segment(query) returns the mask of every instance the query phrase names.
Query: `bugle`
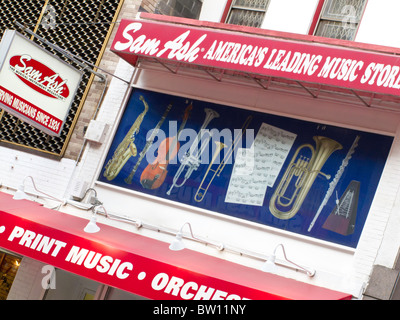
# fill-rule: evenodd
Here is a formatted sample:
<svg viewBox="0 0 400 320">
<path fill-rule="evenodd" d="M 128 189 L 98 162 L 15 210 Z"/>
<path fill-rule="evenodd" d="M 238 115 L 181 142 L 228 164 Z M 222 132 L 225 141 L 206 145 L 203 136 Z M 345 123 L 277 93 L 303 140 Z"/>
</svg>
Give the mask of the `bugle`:
<svg viewBox="0 0 400 320">
<path fill-rule="evenodd" d="M 210 186 L 216 177 L 219 177 L 226 165 L 229 159 L 233 154 L 247 129 L 253 117 L 249 116 L 245 121 L 242 127 L 240 136 L 234 137 L 234 140 L 230 147 L 226 152 L 224 157 L 216 169 L 211 169 L 215 162 L 215 158 L 211 162 L 202 180 L 194 197 L 195 202 L 201 202 L 204 198 Z M 209 180 L 207 182 L 207 176 L 211 176 Z"/>
<path fill-rule="evenodd" d="M 326 137 L 318 136 L 313 137 L 316 144 L 315 148 L 310 144 L 305 144 L 299 147 L 296 151 L 278 186 L 270 199 L 269 208 L 270 212 L 276 217 L 284 220 L 292 218 L 298 211 L 303 203 L 309 191 L 318 175 L 322 175 L 329 180 L 331 176 L 321 172 L 322 167 L 334 151 L 342 149 L 342 145 L 336 141 Z M 307 148 L 311 150 L 311 157 L 309 158 L 299 155 L 302 150 Z M 282 209 L 278 209 L 279 205 Z"/>
<path fill-rule="evenodd" d="M 182 187 L 190 177 L 193 172 L 199 168 L 200 164 L 200 157 L 205 148 L 208 147 L 208 143 L 211 138 L 211 135 L 209 135 L 206 141 L 201 141 L 203 131 L 214 118 L 218 118 L 219 114 L 213 109 L 205 108 L 204 110 L 206 114 L 205 120 L 188 152 L 184 155 L 180 166 L 175 175 L 173 179 L 173 183 L 170 188 L 167 192 L 167 195 L 170 195 L 173 188 L 176 187 Z M 177 184 L 179 179 L 185 170 L 187 170 L 183 178 L 181 183 Z M 201 142 L 201 146 L 199 149 L 199 142 Z"/>
</svg>

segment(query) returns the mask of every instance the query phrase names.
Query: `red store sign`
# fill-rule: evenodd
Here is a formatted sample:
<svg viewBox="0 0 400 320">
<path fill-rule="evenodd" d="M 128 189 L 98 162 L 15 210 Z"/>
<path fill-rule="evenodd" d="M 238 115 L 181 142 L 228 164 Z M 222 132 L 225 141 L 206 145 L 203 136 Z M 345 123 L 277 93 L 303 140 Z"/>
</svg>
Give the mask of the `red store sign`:
<svg viewBox="0 0 400 320">
<path fill-rule="evenodd" d="M 76 93 L 81 81 L 82 73 L 32 41 L 15 31 L 5 30 L 0 45 L 0 107 L 13 115 L 52 136 L 60 136 Z"/>
<path fill-rule="evenodd" d="M 324 299 L 351 299 L 351 295 L 334 291 L 267 273 L 186 249 L 179 252 L 171 252 L 166 243 L 101 224 L 101 231 L 95 234 L 88 234 L 82 231 L 88 220 L 45 208 L 34 202 L 13 200 L 11 195 L 0 193 L 0 248 L 4 248 L 53 266 L 150 299 L 161 300 L 234 300 L 305 299 L 317 300 Z"/>
<path fill-rule="evenodd" d="M 306 82 L 322 84 L 357 90 L 396 95 L 400 94 L 400 62 L 397 56 L 386 54 L 381 54 L 329 45 L 287 40 L 257 35 L 247 34 L 203 27 L 204 28 L 143 20 L 122 20 L 113 43 L 111 50 L 127 61 L 134 64 L 138 56 L 195 64 L 199 66 L 216 68 L 260 75 L 277 77 Z"/>
</svg>

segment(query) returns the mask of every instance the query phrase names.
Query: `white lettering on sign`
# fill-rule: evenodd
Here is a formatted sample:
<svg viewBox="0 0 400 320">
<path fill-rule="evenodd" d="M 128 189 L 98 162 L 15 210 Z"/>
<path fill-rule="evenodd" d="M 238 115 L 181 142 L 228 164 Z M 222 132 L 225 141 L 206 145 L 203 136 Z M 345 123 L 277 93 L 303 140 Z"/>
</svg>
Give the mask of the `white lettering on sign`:
<svg viewBox="0 0 400 320">
<path fill-rule="evenodd" d="M 69 95 L 68 88 L 66 84 L 69 81 L 60 78 L 59 74 L 55 72 L 40 62 L 35 60 L 29 54 L 24 54 L 20 56 L 15 56 L 10 59 L 10 69 L 19 77 L 29 82 L 31 87 L 39 92 L 44 92 L 61 100 L 65 100 Z"/>
<path fill-rule="evenodd" d="M 37 109 L 30 105 L 22 101 L 17 98 L 16 97 L 12 103 L 13 110 L 14 109 L 31 118 L 34 119 L 36 115 L 37 111 Z"/>
<path fill-rule="evenodd" d="M 9 93 L 4 91 L 5 90 L 0 89 L 0 102 L 8 105 L 12 105 L 14 98 L 14 96 L 13 95 Z"/>
<path fill-rule="evenodd" d="M 164 53 L 168 52 L 168 59 L 175 59 L 179 61 L 193 62 L 198 58 L 198 54 L 200 50 L 199 46 L 207 36 L 206 34 L 203 35 L 192 45 L 186 40 L 190 34 L 190 31 L 185 32 L 179 36 L 174 40 L 166 42 L 163 48 L 160 50 L 161 41 L 157 38 L 149 39 L 144 35 L 140 35 L 135 40 L 131 34 L 139 31 L 142 27 L 142 23 L 130 23 L 125 29 L 122 34 L 126 41 L 126 42 L 117 41 L 114 48 L 119 51 L 123 51 L 128 49 L 131 53 L 148 55 L 162 57 Z"/>
<path fill-rule="evenodd" d="M 139 53 L 153 55 L 157 53 L 159 49 L 160 40 L 154 39 L 146 39 L 146 36 L 142 35 L 134 39 L 130 33 L 132 32 L 134 33 L 140 30 L 143 24 L 140 23 L 133 23 L 128 25 L 123 32 L 123 36 L 127 41 L 123 43 L 119 41 L 115 44 L 115 49 L 121 51 L 129 49 L 130 52 L 138 54 Z"/>
<path fill-rule="evenodd" d="M 55 239 L 44 236 L 42 234 L 38 234 L 32 231 L 23 229 L 23 228 L 16 226 L 15 227 L 7 240 L 11 242 L 19 238 L 19 245 L 41 252 L 45 254 L 49 254 L 51 250 L 51 256 L 56 257 L 62 248 L 66 247 L 66 243 Z"/>
<path fill-rule="evenodd" d="M 121 260 L 112 258 L 111 256 L 103 255 L 99 253 L 75 246 L 73 246 L 67 256 L 65 260 L 74 264 L 81 265 L 88 269 L 94 269 L 101 273 L 106 273 L 111 276 L 116 275 L 120 279 L 125 279 L 129 277 L 129 273 L 125 272 L 126 270 L 131 271 L 133 270 L 133 264 L 129 262 L 122 262 Z"/>
<path fill-rule="evenodd" d="M 282 40 L 270 37 L 244 36 L 240 32 L 232 33 L 216 31 L 211 28 L 202 28 L 178 26 L 146 21 L 127 21 L 122 23 L 113 46 L 113 50 L 125 53 L 184 62 L 188 62 L 207 67 L 271 76 L 283 77 L 298 81 L 305 81 L 349 88 L 394 94 L 398 94 L 400 87 L 400 66 L 396 58 L 388 55 L 346 49 L 320 44 L 316 45 L 307 42 Z M 119 55 L 126 60 L 126 55 Z"/>
<path fill-rule="evenodd" d="M 159 291 L 164 291 L 164 293 L 179 297 L 185 300 L 250 300 L 246 298 L 242 298 L 238 295 L 234 294 L 230 294 L 224 291 L 202 285 L 201 286 L 196 283 L 192 281 L 186 282 L 182 279 L 174 276 L 169 277 L 166 273 L 158 273 L 153 279 L 151 285 L 152 289 Z"/>
<path fill-rule="evenodd" d="M 217 41 L 216 39 L 203 58 L 205 59 L 230 63 L 242 65 L 252 66 L 254 64 L 255 67 L 259 67 L 264 60 L 267 52 L 268 52 L 268 48 L 236 43 L 231 42 Z"/>
</svg>

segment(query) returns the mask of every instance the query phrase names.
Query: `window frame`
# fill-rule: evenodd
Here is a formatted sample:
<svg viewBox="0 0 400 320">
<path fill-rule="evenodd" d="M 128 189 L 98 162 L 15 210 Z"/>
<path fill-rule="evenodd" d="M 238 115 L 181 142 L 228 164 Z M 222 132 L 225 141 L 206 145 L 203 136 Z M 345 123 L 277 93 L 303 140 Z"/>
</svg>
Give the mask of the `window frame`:
<svg viewBox="0 0 400 320">
<path fill-rule="evenodd" d="M 312 21 L 309 32 L 309 36 L 310 35 L 318 36 L 317 35 L 318 28 L 321 22 L 325 21 L 329 21 L 340 22 L 340 20 L 332 18 L 329 18 L 323 17 L 324 13 L 324 11 L 331 1 L 336 1 L 334 0 L 320 0 L 317 6 L 313 21 Z M 355 41 L 357 34 L 359 28 L 365 11 L 369 0 L 365 0 L 359 20 L 356 23 L 356 28 L 353 39 L 347 41 Z M 340 38 L 336 38 L 319 35 L 319 36 L 328 38 L 341 40 Z"/>
<path fill-rule="evenodd" d="M 228 21 L 231 15 L 231 13 L 233 9 L 238 10 L 244 10 L 256 12 L 263 12 L 264 14 L 263 21 L 264 21 L 266 13 L 267 13 L 271 0 L 266 0 L 268 1 L 265 9 L 247 8 L 249 7 L 244 6 L 240 6 L 234 5 L 234 0 L 228 0 L 226 6 L 225 10 L 221 19 L 221 22 L 224 23 L 228 24 L 229 23 Z M 259 28 L 261 27 L 262 23 L 261 24 Z"/>
</svg>

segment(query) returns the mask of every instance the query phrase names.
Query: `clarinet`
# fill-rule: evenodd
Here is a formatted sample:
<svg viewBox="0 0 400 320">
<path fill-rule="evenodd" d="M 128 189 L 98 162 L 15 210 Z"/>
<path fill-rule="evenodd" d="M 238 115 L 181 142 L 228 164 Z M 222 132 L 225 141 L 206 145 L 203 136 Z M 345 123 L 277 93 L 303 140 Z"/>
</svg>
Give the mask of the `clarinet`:
<svg viewBox="0 0 400 320">
<path fill-rule="evenodd" d="M 130 174 L 125 180 L 126 184 L 131 184 L 134 176 L 141 162 L 145 156 L 148 150 L 153 143 L 156 136 L 157 136 L 158 132 L 172 107 L 172 104 L 170 104 L 165 111 L 165 112 L 161 119 L 154 130 L 153 131 L 151 136 L 147 142 L 144 148 L 140 154 L 140 156 L 134 168 Z"/>
<path fill-rule="evenodd" d="M 357 146 L 358 146 L 358 142 L 361 136 L 357 136 L 341 165 L 339 169 L 334 178 L 330 184 L 326 195 L 321 204 L 315 216 L 308 229 L 309 233 L 312 229 L 322 210 L 327 203 L 333 192 L 345 169 L 348 165 L 349 161 L 354 153 Z"/>
</svg>

